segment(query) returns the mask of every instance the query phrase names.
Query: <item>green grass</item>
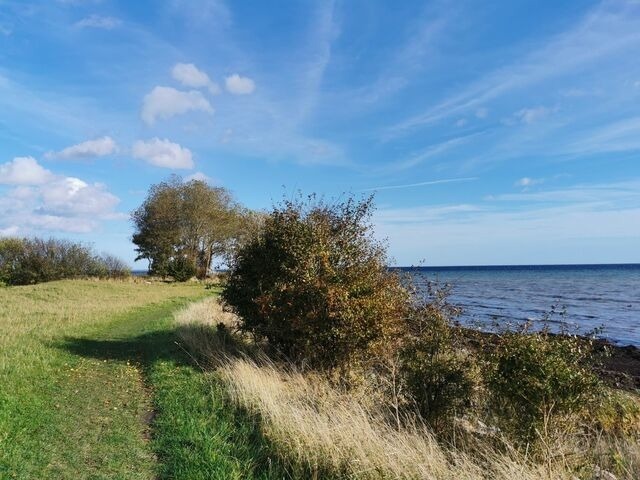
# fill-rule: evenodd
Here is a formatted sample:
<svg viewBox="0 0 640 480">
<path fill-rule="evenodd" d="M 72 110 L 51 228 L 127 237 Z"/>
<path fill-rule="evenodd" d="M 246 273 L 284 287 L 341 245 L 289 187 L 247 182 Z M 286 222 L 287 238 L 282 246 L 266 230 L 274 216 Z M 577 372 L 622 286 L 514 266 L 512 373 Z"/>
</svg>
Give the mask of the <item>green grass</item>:
<svg viewBox="0 0 640 480">
<path fill-rule="evenodd" d="M 0 406 L 0 479 L 181 479 L 286 478 L 284 471 L 269 454 L 270 449 L 252 419 L 226 402 L 224 393 L 214 374 L 202 372 L 178 344 L 172 313 L 190 301 L 205 296 L 201 285 L 136 284 L 132 283 L 65 281 L 34 286 L 0 289 Z"/>
</svg>

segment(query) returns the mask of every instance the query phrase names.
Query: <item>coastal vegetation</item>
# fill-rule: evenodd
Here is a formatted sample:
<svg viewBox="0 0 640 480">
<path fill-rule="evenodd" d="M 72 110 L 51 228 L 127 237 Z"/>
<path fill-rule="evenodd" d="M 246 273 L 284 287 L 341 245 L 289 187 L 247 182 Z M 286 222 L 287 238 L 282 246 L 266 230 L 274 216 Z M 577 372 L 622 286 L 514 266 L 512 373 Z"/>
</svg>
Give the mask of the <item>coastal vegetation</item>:
<svg viewBox="0 0 640 480">
<path fill-rule="evenodd" d="M 640 476 L 640 402 L 636 386 L 606 372 L 611 348 L 588 337 L 526 328 L 488 333 L 469 329 L 457 323 L 459 309 L 450 303 L 446 288 L 433 287 L 420 293 L 397 271 L 388 269 L 386 246 L 374 238 L 371 222 L 373 199 L 348 197 L 335 203 L 312 197 L 287 199 L 265 214 L 251 213 L 202 182 L 183 182 L 176 178 L 154 187 L 138 213 L 145 229 L 140 240 L 154 273 L 175 280 L 96 273 L 84 266 L 109 261 L 71 242 L 5 239 L 0 244 L 3 280 L 25 270 L 37 272 L 26 281 L 3 281 L 8 285 L 69 278 L 77 279 L 0 288 L 0 478 L 119 478 L 202 479 L 212 478 L 493 479 L 634 479 Z M 175 223 L 190 196 L 211 200 L 208 220 L 190 219 Z M 223 276 L 207 277 L 214 256 L 225 257 L 230 269 Z M 165 244 L 163 229 L 178 225 Z M 182 283 L 196 275 L 207 279 Z"/>
<path fill-rule="evenodd" d="M 412 295 L 402 278 L 387 269 L 386 248 L 373 238 L 371 224 L 372 200 L 351 198 L 332 204 L 311 197 L 277 204 L 267 216 L 261 233 L 237 250 L 222 297 L 225 307 L 237 317 L 231 324 L 219 321 L 224 340 L 217 343 L 253 353 L 236 358 L 210 348 L 236 401 L 265 420 L 274 440 L 296 466 L 345 477 L 463 478 L 456 468 L 468 461 L 465 472 L 482 472 L 481 476 L 498 479 L 509 461 L 531 470 L 533 478 L 541 478 L 537 467 L 544 467 L 547 478 L 563 478 L 604 465 L 632 478 L 640 472 L 637 448 L 640 414 L 637 404 L 631 408 L 609 390 L 595 372 L 600 360 L 593 339 L 569 334 L 553 335 L 548 331 L 508 331 L 490 336 L 475 336 L 471 342 L 466 330 L 455 322 L 458 309 L 448 303 L 446 293 L 436 288 L 424 297 Z M 415 450 L 413 460 L 401 460 L 408 470 L 401 469 L 386 457 L 393 449 L 393 435 L 408 435 Z M 439 444 L 449 465 L 446 475 L 419 461 L 420 451 L 432 449 Z M 595 458 L 596 444 L 611 435 L 612 444 L 603 458 Z M 363 438 L 379 434 L 379 443 L 365 447 Z M 626 412 L 611 423 L 609 414 L 612 409 Z M 345 436 L 358 439 L 359 445 L 345 443 Z M 625 429 L 634 433 L 617 436 L 613 433 Z M 607 456 L 619 459 L 612 465 Z"/>
<path fill-rule="evenodd" d="M 80 243 L 57 239 L 27 238 L 10 238 L 0 238 L 0 284 L 17 285 L 25 285 L 62 279 L 96 277 L 101 278 L 122 278 L 130 275 L 130 270 L 124 261 L 110 254 L 96 254 L 91 247 Z"/>
</svg>

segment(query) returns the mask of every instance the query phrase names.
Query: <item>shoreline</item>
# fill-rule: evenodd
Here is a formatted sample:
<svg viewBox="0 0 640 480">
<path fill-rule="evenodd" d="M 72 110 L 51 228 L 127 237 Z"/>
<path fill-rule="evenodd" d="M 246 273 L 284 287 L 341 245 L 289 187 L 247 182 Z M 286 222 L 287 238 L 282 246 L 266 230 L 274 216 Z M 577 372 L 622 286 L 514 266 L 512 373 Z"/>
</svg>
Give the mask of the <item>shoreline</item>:
<svg viewBox="0 0 640 480">
<path fill-rule="evenodd" d="M 597 374 L 605 383 L 614 388 L 634 392 L 640 391 L 640 348 L 634 345 L 618 345 L 607 339 L 595 339 L 593 342 L 594 354 L 601 354 L 608 348 L 609 354 L 603 356 L 601 363 L 595 369 Z M 461 325 L 459 325 L 465 343 L 470 347 L 476 349 L 480 348 L 480 338 L 490 347 L 495 344 L 493 340 L 501 335 L 494 332 L 486 332 Z M 583 335 L 581 338 L 588 340 Z M 550 335 L 562 335 L 553 333 Z"/>
</svg>

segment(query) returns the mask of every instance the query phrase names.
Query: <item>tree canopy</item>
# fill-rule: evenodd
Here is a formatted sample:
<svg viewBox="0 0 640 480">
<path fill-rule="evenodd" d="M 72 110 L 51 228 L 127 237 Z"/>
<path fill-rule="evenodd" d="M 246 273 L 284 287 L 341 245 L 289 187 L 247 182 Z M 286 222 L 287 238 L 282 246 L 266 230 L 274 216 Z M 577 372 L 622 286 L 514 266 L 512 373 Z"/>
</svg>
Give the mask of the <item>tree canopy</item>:
<svg viewBox="0 0 640 480">
<path fill-rule="evenodd" d="M 236 201 L 228 190 L 223 187 L 214 187 L 201 180 L 183 181 L 179 176 L 173 176 L 168 180 L 151 186 L 146 199 L 131 215 L 135 230 L 132 240 L 136 247 L 137 259 L 148 259 L 150 273 L 165 276 L 175 269 L 177 264 L 184 266 L 185 260 L 193 266 L 199 277 L 204 277 L 210 270 L 214 256 L 226 256 L 241 239 L 246 229 L 246 224 L 251 215 Z"/>
</svg>

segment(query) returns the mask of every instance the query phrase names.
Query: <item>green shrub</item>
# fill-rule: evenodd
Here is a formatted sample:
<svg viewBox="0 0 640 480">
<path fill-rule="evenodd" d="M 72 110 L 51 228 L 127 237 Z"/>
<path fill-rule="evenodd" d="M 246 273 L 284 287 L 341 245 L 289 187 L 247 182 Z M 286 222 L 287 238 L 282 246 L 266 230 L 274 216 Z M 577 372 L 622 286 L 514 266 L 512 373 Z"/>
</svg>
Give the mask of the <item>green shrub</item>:
<svg viewBox="0 0 640 480">
<path fill-rule="evenodd" d="M 82 244 L 58 239 L 22 238 L 6 238 L 0 240 L 0 282 L 10 285 L 24 285 L 68 278 L 89 277 L 121 277 L 130 273 L 123 261 L 107 255 L 101 257 L 96 255 L 91 248 Z"/>
<path fill-rule="evenodd" d="M 398 275 L 387 270 L 386 247 L 373 239 L 369 221 L 372 209 L 372 199 L 357 201 L 352 198 L 340 203 L 328 204 L 311 197 L 307 200 L 286 201 L 265 217 L 262 229 L 239 248 L 232 262 L 223 298 L 228 306 L 241 317 L 241 329 L 252 334 L 259 340 L 267 340 L 271 347 L 291 360 L 317 368 L 343 367 L 368 356 L 376 357 L 392 347 L 400 331 L 408 294 L 401 284 Z"/>
<path fill-rule="evenodd" d="M 99 262 L 104 270 L 107 277 L 112 278 L 123 278 L 131 276 L 131 270 L 127 264 L 121 259 L 117 257 L 110 254 L 102 254 L 99 258 Z"/>
<path fill-rule="evenodd" d="M 489 355 L 493 368 L 488 377 L 488 382 L 493 410 L 502 428 L 519 440 L 530 442 L 551 433 L 561 420 L 584 411 L 597 400 L 602 391 L 600 382 L 593 371 L 592 346 L 590 341 L 572 335 L 553 335 L 545 331 L 531 333 L 509 332 L 501 335 L 496 346 Z"/>
<path fill-rule="evenodd" d="M 478 359 L 474 357 L 463 347 L 460 329 L 452 324 L 452 315 L 457 313 L 446 304 L 446 297 L 442 296 L 416 305 L 407 320 L 407 335 L 401 352 L 400 372 L 404 390 L 408 393 L 423 419 L 438 433 L 451 427 L 454 416 L 460 416 L 471 407 L 478 384 Z"/>
<path fill-rule="evenodd" d="M 25 253 L 25 245 L 22 239 L 15 238 L 0 238 L 0 282 L 9 285 L 15 284 L 17 270 L 20 268 L 20 262 Z"/>
<path fill-rule="evenodd" d="M 175 281 L 182 282 L 188 281 L 196 275 L 197 271 L 196 267 L 192 260 L 184 256 L 177 256 L 170 260 L 168 267 L 168 273 L 173 277 Z"/>
</svg>

